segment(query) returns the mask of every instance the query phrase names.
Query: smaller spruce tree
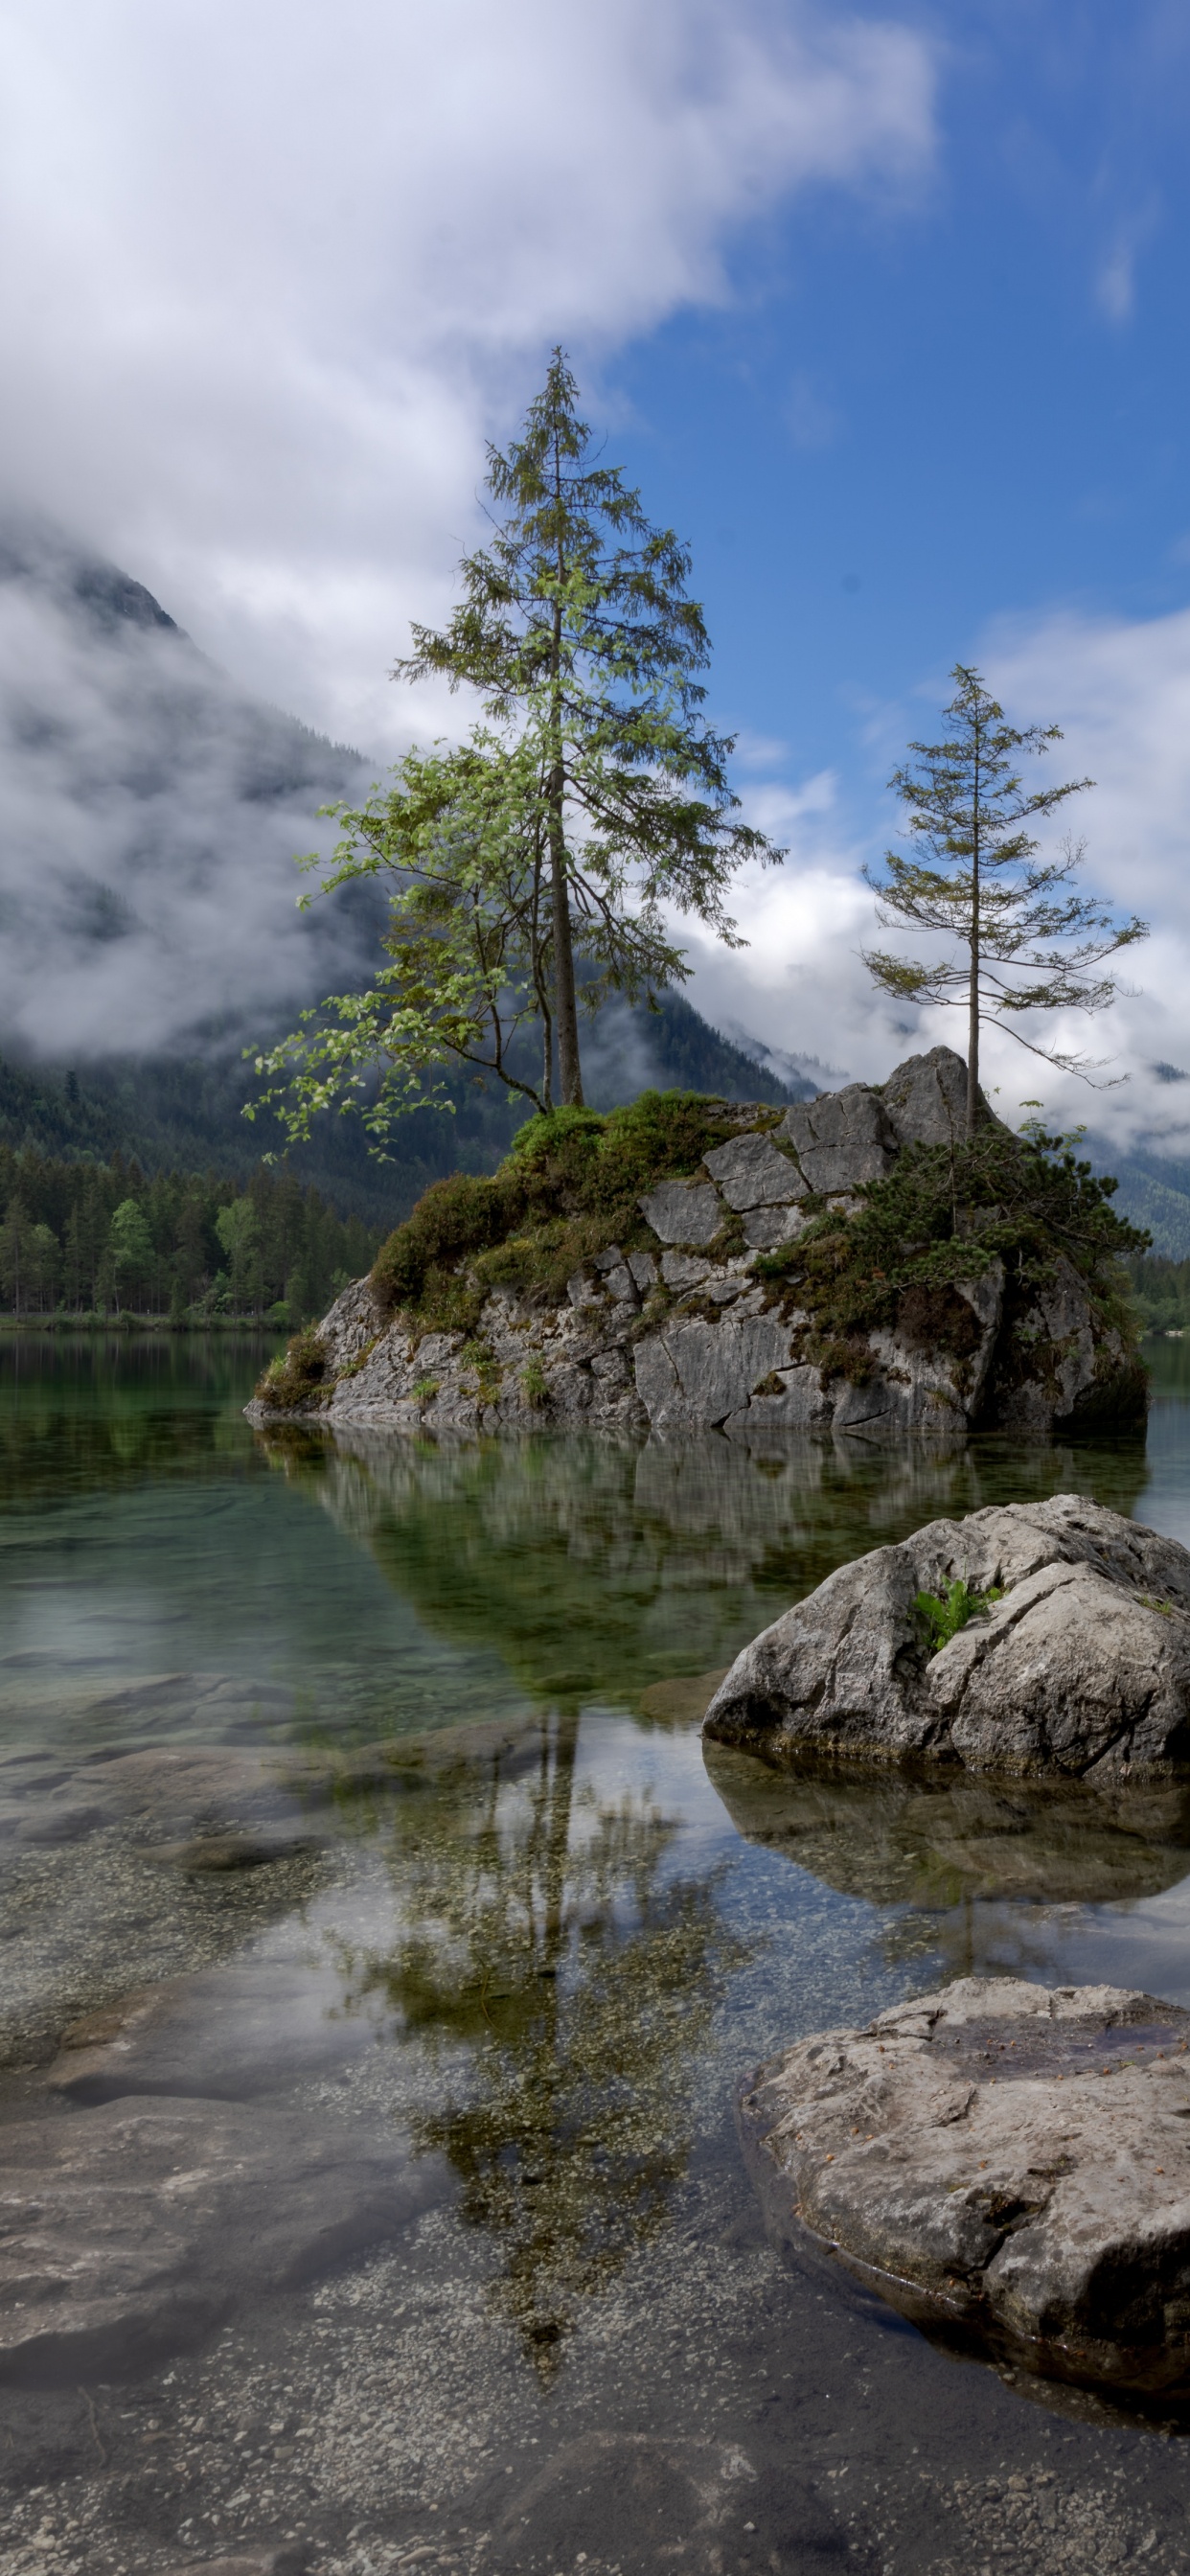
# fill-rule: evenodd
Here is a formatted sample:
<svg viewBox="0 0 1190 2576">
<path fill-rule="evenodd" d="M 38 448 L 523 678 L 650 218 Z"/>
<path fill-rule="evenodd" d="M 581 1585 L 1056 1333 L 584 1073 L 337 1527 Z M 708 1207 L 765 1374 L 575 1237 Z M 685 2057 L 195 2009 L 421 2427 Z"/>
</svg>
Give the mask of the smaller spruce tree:
<svg viewBox="0 0 1190 2576">
<path fill-rule="evenodd" d="M 1085 845 L 1068 841 L 1059 858 L 1039 863 L 1032 823 L 1047 820 L 1069 797 L 1094 785 L 1088 778 L 1028 791 L 1019 772 L 1018 755 L 1040 755 L 1063 737 L 1058 726 L 1013 728 L 975 669 L 958 664 L 952 672 L 957 692 L 945 711 L 954 729 L 942 744 L 910 743 L 916 765 L 898 767 L 889 783 L 904 805 L 915 854 L 886 853 L 886 876 L 864 871 L 881 900 L 880 927 L 942 933 L 952 944 L 949 955 L 924 960 L 903 958 L 877 949 L 862 952 L 875 981 L 898 1000 L 965 1006 L 968 1016 L 967 1138 L 975 1134 L 981 1022 L 1004 1024 L 1019 1042 L 1061 1070 L 1087 1075 L 1098 1069 L 1083 1056 L 1037 1045 L 1010 1021 L 1015 1014 L 1068 1008 L 1098 1013 L 1116 998 L 1117 981 L 1098 972 L 1108 958 L 1147 936 L 1147 926 L 1134 916 L 1121 923 L 1107 903 L 1077 891 L 1073 882 Z"/>
</svg>

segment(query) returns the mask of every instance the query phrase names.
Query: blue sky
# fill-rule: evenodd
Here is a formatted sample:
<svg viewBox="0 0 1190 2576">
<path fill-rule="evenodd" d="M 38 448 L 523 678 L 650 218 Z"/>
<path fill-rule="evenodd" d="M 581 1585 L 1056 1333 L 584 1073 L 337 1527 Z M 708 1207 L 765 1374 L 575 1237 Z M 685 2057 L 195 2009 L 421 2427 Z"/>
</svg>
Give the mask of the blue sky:
<svg viewBox="0 0 1190 2576">
<path fill-rule="evenodd" d="M 100 544 L 159 593 L 211 655 L 259 692 L 380 756 L 461 721 L 459 702 L 389 686 L 410 621 L 447 612 L 458 554 L 476 535 L 485 438 L 510 434 L 556 340 L 569 347 L 593 418 L 657 517 L 688 538 L 715 645 L 713 709 L 741 734 L 740 791 L 791 850 L 784 875 L 740 890 L 751 947 L 734 960 L 692 942 L 695 998 L 713 1015 L 868 1075 L 951 1029 L 936 1017 L 897 1027 L 872 997 L 856 952 L 872 921 L 859 873 L 892 828 L 883 784 L 909 733 L 932 732 L 950 664 L 978 658 L 1016 716 L 1064 723 L 1063 771 L 1101 781 L 1083 816 L 1092 881 L 1152 917 L 1155 932 L 1107 1042 L 1131 1080 L 1102 1111 L 1127 1128 L 1160 1117 L 1183 1152 L 1179 1093 L 1152 1087 L 1151 1059 L 1190 1063 L 1184 996 L 1190 982 L 1190 498 L 1185 467 L 1189 18 L 1166 0 L 1016 0 L 931 7 L 769 0 L 471 0 L 204 0 L 163 13 L 156 0 L 0 0 L 0 333 L 10 397 L 3 483 Z"/>
<path fill-rule="evenodd" d="M 1150 619 L 1190 601 L 1188 137 L 1190 15 L 1166 6 L 1017 5 L 923 14 L 938 71 L 936 148 L 899 196 L 816 189 L 785 207 L 730 256 L 734 299 L 720 312 L 682 312 L 628 352 L 612 372 L 635 417 L 613 442 L 654 503 L 689 535 L 716 642 L 716 693 L 734 721 L 787 741 L 798 769 L 855 763 L 857 715 L 903 696 L 979 647 L 991 622 L 1054 609 Z"/>
</svg>

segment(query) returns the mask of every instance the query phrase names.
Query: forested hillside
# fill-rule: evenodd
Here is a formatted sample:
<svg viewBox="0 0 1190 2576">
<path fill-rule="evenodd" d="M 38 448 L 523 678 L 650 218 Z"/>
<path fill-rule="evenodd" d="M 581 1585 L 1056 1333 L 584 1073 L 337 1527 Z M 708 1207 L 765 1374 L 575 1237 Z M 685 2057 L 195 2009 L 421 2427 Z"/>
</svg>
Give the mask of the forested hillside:
<svg viewBox="0 0 1190 2576">
<path fill-rule="evenodd" d="M 233 1180 L 165 1172 L 150 1176 L 118 1154 L 106 1163 L 53 1158 L 0 1145 L 0 1306 L 14 1318 L 109 1316 L 124 1311 L 202 1325 L 225 1319 L 265 1318 L 283 1328 L 321 1314 L 346 1282 L 370 1267 L 379 1237 L 356 1217 L 340 1218 L 315 1189 L 302 1187 L 293 1175 L 257 1168 L 242 1188 Z"/>
<path fill-rule="evenodd" d="M 56 1159 L 134 1157 L 146 1173 L 211 1169 L 241 1184 L 281 1142 L 276 1123 L 266 1115 L 251 1123 L 242 1114 L 253 1079 L 238 1045 L 196 1058 L 110 1059 L 72 1069 L 0 1062 L 0 1143 Z M 405 1217 L 429 1183 L 456 1169 L 491 1172 L 503 1157 L 528 1105 L 459 1076 L 451 1083 L 455 1112 L 421 1111 L 402 1121 L 386 1163 L 372 1157 L 358 1120 L 330 1115 L 321 1122 L 312 1144 L 289 1155 L 287 1165 L 304 1189 L 312 1186 L 337 1209 L 384 1233 Z M 784 1083 L 711 1028 L 678 994 L 665 994 L 658 1011 L 612 1009 L 596 1024 L 588 1088 L 592 1104 L 603 1109 L 625 1102 L 644 1087 L 693 1089 L 733 1099 L 760 1098 L 779 1104 L 814 1094 L 814 1082 Z"/>
</svg>

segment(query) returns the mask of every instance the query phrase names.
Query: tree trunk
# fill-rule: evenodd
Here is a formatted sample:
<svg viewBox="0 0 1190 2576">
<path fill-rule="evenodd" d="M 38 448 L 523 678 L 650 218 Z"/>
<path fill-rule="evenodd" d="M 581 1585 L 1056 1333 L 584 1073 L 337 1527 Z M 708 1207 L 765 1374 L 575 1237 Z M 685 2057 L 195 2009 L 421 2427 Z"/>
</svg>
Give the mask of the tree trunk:
<svg viewBox="0 0 1190 2576">
<path fill-rule="evenodd" d="M 572 948 L 564 834 L 560 810 L 561 794 L 554 808 L 552 788 L 550 827 L 552 913 L 555 978 L 555 1015 L 558 1050 L 559 1090 L 563 1104 L 583 1106 L 583 1092 L 578 1038 L 577 1005 Z"/>
<path fill-rule="evenodd" d="M 974 1138 L 979 1084 L 979 1051 L 980 883 L 980 742 L 977 728 L 975 739 L 972 802 L 972 879 L 970 951 L 969 1019 L 965 1136 L 969 1144 Z"/>
<path fill-rule="evenodd" d="M 968 1142 L 974 1138 L 979 1084 L 979 1031 L 980 1023 L 978 987 L 979 955 L 977 941 L 973 936 L 971 948 L 971 962 L 965 1135 Z"/>
<path fill-rule="evenodd" d="M 553 1108 L 553 1026 L 551 1014 L 542 1010 L 542 1105 L 544 1113 L 548 1116 Z"/>
<path fill-rule="evenodd" d="M 565 776 L 563 756 L 561 698 L 562 613 L 560 596 L 554 600 L 551 663 L 551 752 L 553 764 L 547 790 L 555 980 L 555 1017 L 558 1051 L 559 1090 L 564 1105 L 584 1105 L 578 1037 L 577 1013 L 566 861 L 564 814 Z M 560 512 L 560 462 L 555 449 L 555 477 Z M 560 583 L 564 570 L 559 534 L 558 571 Z"/>
</svg>

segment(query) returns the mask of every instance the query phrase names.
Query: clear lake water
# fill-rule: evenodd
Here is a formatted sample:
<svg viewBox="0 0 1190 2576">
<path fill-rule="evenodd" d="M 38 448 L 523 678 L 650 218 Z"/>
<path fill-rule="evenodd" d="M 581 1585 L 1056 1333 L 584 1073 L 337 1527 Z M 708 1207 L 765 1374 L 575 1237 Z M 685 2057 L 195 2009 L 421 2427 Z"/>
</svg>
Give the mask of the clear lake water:
<svg viewBox="0 0 1190 2576">
<path fill-rule="evenodd" d="M 733 2088 L 774 2048 L 967 1972 L 1139 1985 L 1190 2006 L 1190 1797 L 1172 1789 L 1111 1807 L 1079 1794 L 894 1778 L 790 1781 L 700 1743 L 704 1678 L 838 1564 L 940 1515 L 1073 1489 L 1190 1542 L 1190 1342 L 1150 1345 L 1156 1388 L 1146 1441 L 1048 1448 L 985 1439 L 953 1451 L 540 1437 L 452 1446 L 364 1432 L 253 1431 L 241 1414 L 269 1342 L 160 1336 L 0 1339 L 0 2158 L 13 2227 L 12 2157 L 38 2121 L 49 2158 L 136 2108 L 182 2133 L 215 2178 L 203 2208 L 158 2179 L 154 2222 L 89 2341 L 0 2377 L 0 2568 L 5 2576 L 108 2576 L 219 2565 L 255 2576 L 525 2573 L 529 2576 L 802 2576 L 802 2571 L 1190 2570 L 1190 2416 L 1125 2411 L 935 2347 L 843 2277 L 767 2240 L 734 2137 Z M 40 2227 L 82 2223 L 50 2190 Z"/>
</svg>

